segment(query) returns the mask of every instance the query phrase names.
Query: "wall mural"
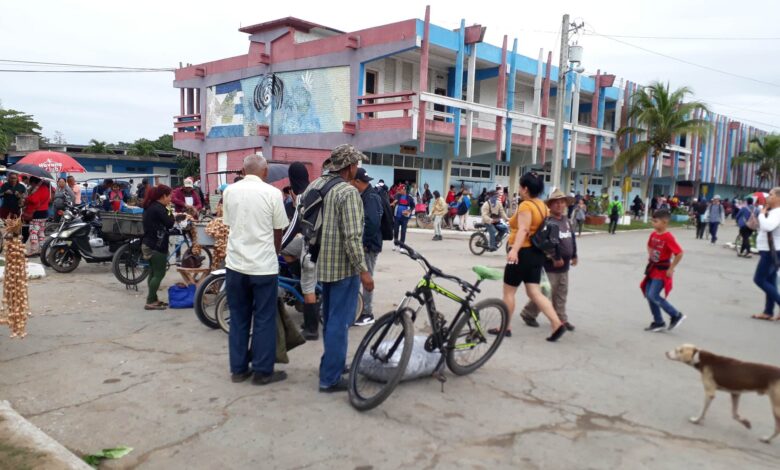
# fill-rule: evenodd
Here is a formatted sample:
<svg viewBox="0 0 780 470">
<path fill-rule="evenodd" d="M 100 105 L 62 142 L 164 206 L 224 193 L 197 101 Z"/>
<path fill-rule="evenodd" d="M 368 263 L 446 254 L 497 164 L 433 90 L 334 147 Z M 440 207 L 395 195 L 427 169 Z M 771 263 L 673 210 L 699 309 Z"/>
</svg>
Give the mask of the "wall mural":
<svg viewBox="0 0 780 470">
<path fill-rule="evenodd" d="M 300 71 L 266 74 L 209 87 L 207 93 L 206 133 L 209 138 L 255 136 L 259 125 L 269 125 L 272 134 L 301 134 L 327 132 L 341 132 L 344 121 L 348 121 L 350 112 L 349 79 L 349 67 L 333 67 Z"/>
</svg>

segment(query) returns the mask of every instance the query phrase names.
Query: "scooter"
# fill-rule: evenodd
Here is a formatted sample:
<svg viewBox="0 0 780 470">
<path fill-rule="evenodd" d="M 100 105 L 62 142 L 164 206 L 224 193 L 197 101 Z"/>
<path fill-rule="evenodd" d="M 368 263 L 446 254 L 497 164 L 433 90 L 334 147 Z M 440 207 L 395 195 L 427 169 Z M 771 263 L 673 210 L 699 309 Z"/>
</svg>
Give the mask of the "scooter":
<svg viewBox="0 0 780 470">
<path fill-rule="evenodd" d="M 82 259 L 88 263 L 96 263 L 111 262 L 115 251 L 127 241 L 108 240 L 102 233 L 98 208 L 88 208 L 83 210 L 80 217 L 76 217 L 69 221 L 65 221 L 58 231 L 52 234 L 45 252 L 45 263 L 60 273 L 69 273 L 76 269 Z"/>
</svg>

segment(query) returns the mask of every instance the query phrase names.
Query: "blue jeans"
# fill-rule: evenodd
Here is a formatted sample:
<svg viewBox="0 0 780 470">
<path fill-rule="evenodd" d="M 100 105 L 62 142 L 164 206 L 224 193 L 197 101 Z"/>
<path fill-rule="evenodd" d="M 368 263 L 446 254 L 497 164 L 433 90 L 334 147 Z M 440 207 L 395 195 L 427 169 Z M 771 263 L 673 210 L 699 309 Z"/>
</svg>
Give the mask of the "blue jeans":
<svg viewBox="0 0 780 470">
<path fill-rule="evenodd" d="M 754 282 L 765 294 L 765 304 L 764 313 L 769 316 L 773 315 L 775 303 L 780 304 L 780 293 L 777 288 L 777 268 L 774 264 L 770 251 L 759 251 L 759 259 L 754 276 Z"/>
<path fill-rule="evenodd" d="M 673 319 L 679 316 L 680 314 L 665 298 L 661 297 L 661 293 L 664 287 L 664 281 L 660 279 L 649 279 L 645 288 L 645 294 L 649 304 L 651 312 L 653 316 L 655 324 L 663 324 L 664 320 L 660 310 L 662 309 Z"/>
<path fill-rule="evenodd" d="M 324 388 L 332 386 L 339 382 L 346 364 L 346 359 L 348 343 L 348 328 L 354 321 L 354 317 L 357 306 L 357 300 L 360 284 L 358 274 L 335 282 L 324 282 L 322 290 L 323 334 L 324 350 L 321 360 L 319 372 L 319 387 Z"/>
<path fill-rule="evenodd" d="M 721 222 L 710 222 L 709 225 L 709 231 L 711 238 L 711 243 L 715 243 L 717 240 L 717 234 L 720 223 Z"/>
<path fill-rule="evenodd" d="M 409 219 L 405 217 L 395 217 L 393 229 L 394 238 L 394 242 L 399 242 L 399 231 L 400 233 L 400 242 L 405 243 L 407 228 L 408 221 Z"/>
<path fill-rule="evenodd" d="M 487 229 L 489 236 L 490 245 L 490 249 L 496 249 L 496 238 L 498 232 L 503 236 L 507 233 L 507 226 L 501 223 L 496 224 L 490 223 L 492 224 L 487 224 Z"/>
<path fill-rule="evenodd" d="M 269 375 L 273 373 L 276 354 L 276 331 L 278 275 L 247 275 L 227 269 L 225 281 L 228 305 L 230 310 L 229 353 L 230 370 L 232 374 L 240 374 L 246 372 L 250 367 L 256 374 Z M 249 347 L 250 332 L 252 343 L 250 352 Z"/>
</svg>

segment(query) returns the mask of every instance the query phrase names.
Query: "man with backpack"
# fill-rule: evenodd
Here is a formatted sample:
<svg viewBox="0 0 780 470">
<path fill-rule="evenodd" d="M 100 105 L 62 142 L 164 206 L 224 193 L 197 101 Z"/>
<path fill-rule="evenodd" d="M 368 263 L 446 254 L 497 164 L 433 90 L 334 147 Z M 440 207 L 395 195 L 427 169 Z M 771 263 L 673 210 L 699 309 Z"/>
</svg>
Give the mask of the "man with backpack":
<svg viewBox="0 0 780 470">
<path fill-rule="evenodd" d="M 355 178 L 351 183 L 359 192 L 363 204 L 364 214 L 363 247 L 366 263 L 369 273 L 373 276 L 378 256 L 382 249 L 383 241 L 381 227 L 383 216 L 383 206 L 381 198 L 377 191 L 369 183 L 374 179 L 369 176 L 364 168 L 358 168 Z M 358 326 L 366 326 L 374 323 L 372 304 L 373 293 L 363 288 L 363 311 L 354 324 Z"/>
<path fill-rule="evenodd" d="M 395 251 L 398 243 L 404 244 L 406 238 L 407 226 L 409 218 L 413 215 L 415 203 L 413 198 L 406 193 L 406 186 L 400 183 L 397 188 L 396 194 L 392 204 L 394 208 L 394 242 L 393 251 Z"/>
<path fill-rule="evenodd" d="M 302 196 L 302 224 L 305 244 L 317 266 L 317 273 L 322 286 L 323 335 L 324 350 L 319 369 L 319 391 L 327 393 L 347 391 L 348 381 L 342 376 L 345 369 L 348 343 L 348 329 L 354 318 L 360 284 L 368 291 L 373 291 L 374 282 L 366 264 L 363 246 L 364 212 L 359 192 L 347 182 L 355 179 L 359 162 L 368 159 L 352 145 L 344 144 L 335 148 L 328 159 L 323 164 L 323 175 L 311 183 Z"/>
<path fill-rule="evenodd" d="M 748 197 L 746 200 L 746 205 L 739 209 L 736 218 L 739 229 L 740 236 L 742 237 L 742 243 L 739 251 L 738 256 L 746 258 L 751 258 L 751 238 L 754 231 L 750 226 L 753 225 L 757 222 L 756 210 L 754 206 L 752 197 Z M 749 222 L 752 218 L 754 222 Z"/>
<path fill-rule="evenodd" d="M 609 217 L 610 221 L 609 228 L 609 234 L 615 234 L 617 225 L 620 218 L 624 213 L 622 202 L 619 200 L 619 196 L 615 195 L 613 201 L 609 204 L 608 209 Z"/>
</svg>

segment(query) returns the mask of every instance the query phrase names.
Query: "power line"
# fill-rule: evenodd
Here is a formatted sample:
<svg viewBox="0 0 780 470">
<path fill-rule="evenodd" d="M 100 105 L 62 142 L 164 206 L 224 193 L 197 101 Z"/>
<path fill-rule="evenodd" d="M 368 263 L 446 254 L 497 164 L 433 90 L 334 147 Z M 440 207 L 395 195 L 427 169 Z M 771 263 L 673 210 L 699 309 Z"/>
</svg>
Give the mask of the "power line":
<svg viewBox="0 0 780 470">
<path fill-rule="evenodd" d="M 594 35 L 599 36 L 646 52 L 689 65 L 726 75 L 774 87 L 780 88 L 780 84 L 766 81 L 747 76 L 737 74 L 709 66 L 696 63 L 683 59 L 678 58 L 667 54 L 656 51 L 640 46 L 606 35 L 597 33 L 595 31 L 591 33 Z"/>
<path fill-rule="evenodd" d="M 608 36 L 612 38 L 645 39 L 668 40 L 685 40 L 708 41 L 776 41 L 780 40 L 780 37 L 751 37 L 729 36 L 676 36 L 653 36 L 627 35 L 601 34 L 593 32 L 586 32 L 583 34 L 587 35 Z"/>
<path fill-rule="evenodd" d="M 0 69 L 0 72 L 5 73 L 150 73 L 171 72 L 166 70 L 34 70 L 12 69 Z"/>
<path fill-rule="evenodd" d="M 143 71 L 174 71 L 174 68 L 144 67 L 112 66 L 99 65 L 79 64 L 35 61 L 19 60 L 5 59 L 0 59 L 0 62 L 12 64 L 23 64 L 47 66 L 83 67 L 91 68 L 106 69 L 130 70 Z"/>
</svg>

